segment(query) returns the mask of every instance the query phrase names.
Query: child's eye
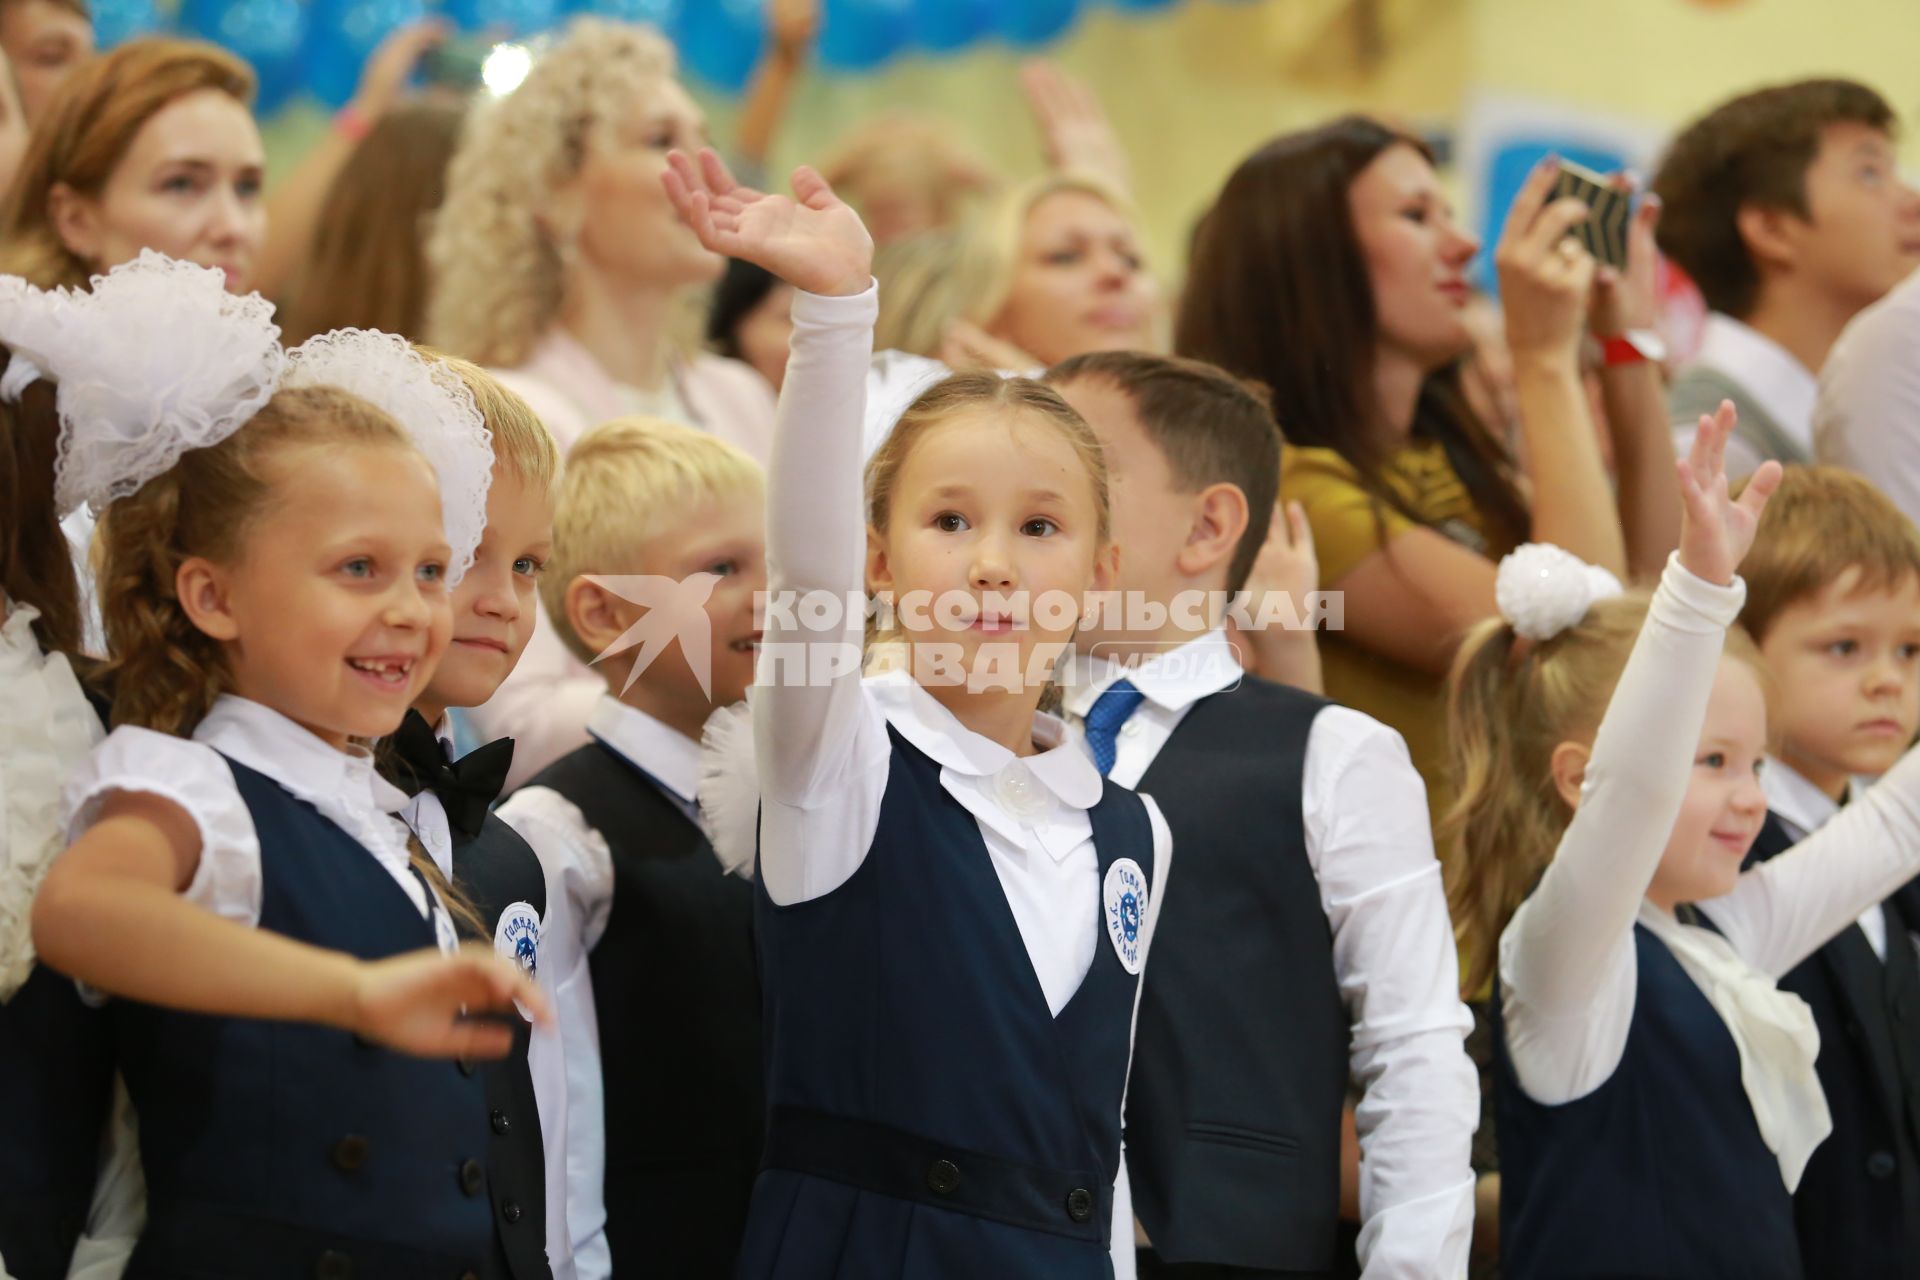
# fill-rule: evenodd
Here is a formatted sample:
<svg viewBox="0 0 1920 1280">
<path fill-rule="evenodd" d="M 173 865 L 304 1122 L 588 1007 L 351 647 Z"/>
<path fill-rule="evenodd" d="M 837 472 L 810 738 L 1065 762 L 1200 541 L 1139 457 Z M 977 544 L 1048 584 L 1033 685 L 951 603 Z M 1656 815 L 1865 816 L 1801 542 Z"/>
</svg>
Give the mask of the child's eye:
<svg viewBox="0 0 1920 1280">
<path fill-rule="evenodd" d="M 1858 642 L 1849 638 L 1832 642 L 1827 646 L 1828 652 L 1837 657 L 1850 657 L 1858 650 Z"/>
<path fill-rule="evenodd" d="M 1023 534 L 1033 537 L 1044 538 L 1058 531 L 1058 527 L 1056 523 L 1046 518 L 1034 518 L 1029 520 L 1022 525 Z"/>
<path fill-rule="evenodd" d="M 373 561 L 368 557 L 357 557 L 344 562 L 340 567 L 341 571 L 351 578 L 366 579 L 372 577 L 374 570 Z"/>
<path fill-rule="evenodd" d="M 545 568 L 545 563 L 537 558 L 529 556 L 522 556 L 514 562 L 513 571 L 518 575 L 537 578 Z"/>
<path fill-rule="evenodd" d="M 250 201 L 258 197 L 261 193 L 263 185 L 262 180 L 257 177 L 247 177 L 237 180 L 234 185 L 236 193 L 244 200 Z"/>
<path fill-rule="evenodd" d="M 936 516 L 933 521 L 934 527 L 944 532 L 954 533 L 962 531 L 970 527 L 964 516 L 951 512 L 945 512 Z"/>
<path fill-rule="evenodd" d="M 445 580 L 446 566 L 442 563 L 436 561 L 423 563 L 416 568 L 416 578 L 424 584 L 436 586 L 443 585 Z"/>
<path fill-rule="evenodd" d="M 1920 656 L 1920 644 L 1907 643 L 1900 646 L 1898 651 L 1902 660 L 1912 660 Z"/>
<path fill-rule="evenodd" d="M 1431 210 L 1426 205 L 1416 205 L 1402 210 L 1401 216 L 1406 219 L 1417 224 L 1424 224 L 1430 220 Z"/>
<path fill-rule="evenodd" d="M 1725 767 L 1727 760 L 1726 755 L 1721 752 L 1712 752 L 1699 757 L 1696 761 L 1696 765 L 1702 765 L 1717 770 Z"/>
<path fill-rule="evenodd" d="M 164 180 L 161 185 L 162 191 L 171 194 L 190 194 L 197 190 L 198 182 L 190 175 L 182 174 L 170 177 Z"/>
<path fill-rule="evenodd" d="M 739 570 L 737 561 L 730 559 L 726 559 L 714 563 L 708 567 L 707 571 L 721 577 L 731 576 L 737 574 Z"/>
</svg>

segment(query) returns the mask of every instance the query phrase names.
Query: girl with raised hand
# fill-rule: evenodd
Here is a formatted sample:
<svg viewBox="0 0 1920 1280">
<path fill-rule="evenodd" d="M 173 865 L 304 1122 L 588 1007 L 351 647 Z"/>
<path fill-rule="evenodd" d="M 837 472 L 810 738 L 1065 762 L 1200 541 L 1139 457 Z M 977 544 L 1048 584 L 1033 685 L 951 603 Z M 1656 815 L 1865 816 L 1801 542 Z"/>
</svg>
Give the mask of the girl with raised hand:
<svg viewBox="0 0 1920 1280">
<path fill-rule="evenodd" d="M 105 508 L 101 584 L 117 727 L 67 782 L 72 843 L 47 874 L 33 909 L 33 942 L 45 963 L 117 998 L 116 1047 L 139 1122 L 149 1213 L 130 1267 L 137 1276 L 448 1275 L 483 1265 L 491 1223 L 482 1162 L 489 1136 L 480 1080 L 427 1057 L 500 1056 L 512 1041 L 509 1028 L 464 1017 L 519 1001 L 544 1014 L 537 990 L 506 960 L 456 950 L 450 911 L 460 907 L 393 816 L 406 796 L 378 779 L 363 741 L 393 732 L 448 642 L 447 581 L 473 559 L 493 457 L 464 386 L 387 334 L 337 333 L 283 357 L 264 301 L 227 297 L 220 275 L 148 254 L 96 281 L 90 294 L 25 292 L 0 337 L 58 381 L 62 438 L 55 498 Z"/>
<path fill-rule="evenodd" d="M 770 1133 L 739 1267 L 743 1276 L 1108 1277 L 1112 1223 L 1131 1223 L 1121 1162 L 1121 1115 L 1138 987 L 1171 843 L 1153 802 L 1105 783 L 1057 718 L 1038 712 L 1050 665 L 1116 567 L 1100 448 L 1087 426 L 1047 387 L 990 374 L 953 376 L 917 397 L 861 474 L 863 415 L 875 303 L 868 233 L 813 170 L 796 172 L 794 200 L 737 187 L 714 156 L 675 156 L 665 183 L 682 215 L 712 249 L 758 263 L 796 287 L 795 330 L 768 477 L 771 605 L 752 713 L 758 777 L 744 796 L 702 786 L 718 845 L 758 847 L 757 938 L 765 990 Z M 870 590 L 901 602 L 903 670 L 862 678 L 863 613 L 844 606 Z"/>
<path fill-rule="evenodd" d="M 1497 591 L 1504 619 L 1483 625 L 1466 643 L 1452 677 L 1450 731 L 1461 796 L 1447 824 L 1457 861 L 1452 900 L 1481 982 L 1497 972 L 1502 1271 L 1512 1277 L 1690 1276 L 1799 1277 L 1791 1192 L 1830 1122 L 1814 1064 L 1819 1038 L 1804 1002 L 1775 988 L 1775 979 L 1920 870 L 1920 756 L 1910 753 L 1876 787 L 1794 850 L 1744 874 L 1740 867 L 1767 814 L 1757 774 L 1767 747 L 1767 711 L 1757 652 L 1733 624 L 1745 593 L 1735 573 L 1781 471 L 1766 463 L 1736 500 L 1729 497 L 1724 458 L 1734 410 L 1724 403 L 1677 469 L 1685 503 L 1681 542 L 1652 598 L 1601 599 L 1619 591 L 1611 577 L 1551 547 L 1526 546 L 1502 563 Z"/>
</svg>

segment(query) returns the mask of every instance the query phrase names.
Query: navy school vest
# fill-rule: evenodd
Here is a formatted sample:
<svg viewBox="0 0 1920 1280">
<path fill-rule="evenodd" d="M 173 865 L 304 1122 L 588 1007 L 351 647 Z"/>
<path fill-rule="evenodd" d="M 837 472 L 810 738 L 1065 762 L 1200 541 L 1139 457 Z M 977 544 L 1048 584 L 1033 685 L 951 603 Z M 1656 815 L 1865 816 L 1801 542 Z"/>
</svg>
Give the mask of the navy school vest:
<svg viewBox="0 0 1920 1280">
<path fill-rule="evenodd" d="M 1780 987 L 1803 998 L 1812 1010 L 1821 1041 L 1817 1068 L 1833 1119 L 1833 1132 L 1812 1154 L 1793 1198 L 1801 1255 L 1808 1276 L 1847 1276 L 1851 1280 L 1903 1280 L 1920 1274 L 1920 972 L 1909 932 L 1917 922 L 1907 890 L 1887 901 L 1888 959 L 1883 963 L 1857 924 L 1851 924 L 1780 980 Z M 1749 858 L 1756 863 L 1784 853 L 1795 841 L 1771 812 Z"/>
<path fill-rule="evenodd" d="M 506 1058 L 477 1064 L 483 1082 L 490 1133 L 486 1162 L 494 1224 L 493 1246 L 486 1274 L 498 1280 L 544 1280 L 552 1275 L 546 1254 L 546 1174 L 542 1128 L 528 1060 L 532 1024 L 515 1017 L 513 1048 Z M 547 911 L 545 876 L 537 855 L 518 833 L 493 814 L 488 814 L 478 835 L 470 840 L 451 830 L 454 882 L 478 912 L 487 933 L 478 940 L 495 945 L 504 931 L 517 946 L 516 957 L 529 974 L 537 971 L 537 930 Z"/>
<path fill-rule="evenodd" d="M 740 1245 L 765 1133 L 759 978 L 753 952 L 753 888 L 745 879 L 724 872 L 704 835 L 654 781 L 608 746 L 595 741 L 563 757 L 527 784 L 551 789 L 573 803 L 608 843 L 615 878 L 607 928 L 589 955 L 599 1031 L 605 1107 L 607 1243 L 618 1275 L 724 1276 L 732 1267 Z"/>
<path fill-rule="evenodd" d="M 1239 688 L 1205 697 L 1190 708 L 1135 788 L 1161 805 L 1181 860 L 1161 905 L 1150 971 L 1144 977 L 1126 1120 L 1127 1154 L 1135 1211 L 1161 1259 L 1304 1274 L 1332 1273 L 1338 1243 L 1341 1116 L 1349 1077 L 1350 1021 L 1333 963 L 1331 930 L 1304 840 L 1301 785 L 1310 731 L 1326 700 L 1250 677 Z"/>
<path fill-rule="evenodd" d="M 1801 1280 L 1791 1201 L 1774 1154 L 1766 1147 L 1743 1089 L 1737 1048 L 1714 1008 L 1662 942 L 1636 924 L 1637 985 L 1635 1009 L 1623 1057 L 1613 1075 L 1591 1094 L 1556 1107 L 1536 1103 L 1521 1089 L 1508 1055 L 1496 988 L 1496 1082 L 1501 1159 L 1501 1267 L 1506 1280 L 1617 1280 L 1624 1277 L 1700 1280 Z"/>
<path fill-rule="evenodd" d="M 0 1119 L 0 1271 L 21 1280 L 63 1280 L 89 1212 L 112 1094 L 113 1055 L 106 1014 L 83 1005 L 72 980 L 38 963 L 24 984 L 0 1009 Z"/>
<path fill-rule="evenodd" d="M 406 1056 L 329 1026 L 189 1014 L 122 1000 L 112 1005 L 121 1069 L 139 1116 L 141 1153 L 148 1185 L 148 1220 L 126 1274 L 129 1279 L 317 1276 L 332 1280 L 425 1280 L 478 1275 L 488 1256 L 492 1229 L 485 1161 L 490 1139 L 483 1084 L 470 1067 Z M 431 926 L 383 866 L 343 830 L 259 772 L 228 760 L 259 837 L 262 877 L 261 928 L 368 960 L 434 946 Z"/>
<path fill-rule="evenodd" d="M 756 1184 L 739 1274 L 744 1277 L 902 1277 L 911 1280 L 1102 1280 L 1112 1274 L 1108 1246 L 1137 981 L 1117 956 L 1102 910 L 1091 970 L 1056 1019 L 1051 1013 L 975 819 L 941 784 L 941 767 L 891 729 L 891 765 L 876 832 L 864 862 L 846 883 L 821 898 L 780 907 L 760 889 L 756 902 L 768 1045 L 769 1136 L 766 1166 Z M 1087 891 L 1098 895 L 1118 859 L 1131 859 L 1151 885 L 1154 853 L 1150 822 L 1141 798 L 1110 782 L 1090 815 L 1101 875 Z"/>
</svg>

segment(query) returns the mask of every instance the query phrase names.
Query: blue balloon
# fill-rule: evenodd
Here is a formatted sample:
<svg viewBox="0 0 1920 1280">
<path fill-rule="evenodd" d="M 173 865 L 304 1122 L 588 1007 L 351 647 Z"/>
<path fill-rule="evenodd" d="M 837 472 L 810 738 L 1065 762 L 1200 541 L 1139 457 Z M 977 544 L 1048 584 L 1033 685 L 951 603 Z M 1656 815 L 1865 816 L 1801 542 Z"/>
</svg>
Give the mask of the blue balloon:
<svg viewBox="0 0 1920 1280">
<path fill-rule="evenodd" d="M 999 35 L 1018 47 L 1039 46 L 1053 41 L 1070 28 L 1078 15 L 1079 0 L 1000 0 L 998 20 L 995 25 Z"/>
<path fill-rule="evenodd" d="M 445 7 L 446 15 L 464 31 L 496 33 L 515 38 L 538 33 L 556 25 L 560 17 L 559 0 L 452 0 Z"/>
<path fill-rule="evenodd" d="M 184 31 L 223 45 L 250 63 L 258 80 L 257 113 L 263 116 L 272 114 L 299 89 L 306 22 L 305 7 L 296 0 L 185 0 L 180 12 L 180 25 Z"/>
<path fill-rule="evenodd" d="M 912 35 L 917 46 L 944 53 L 961 49 L 985 37 L 994 28 L 995 14 L 993 0 L 915 0 L 912 17 Z"/>
<path fill-rule="evenodd" d="M 127 40 L 157 31 L 162 26 L 153 0 L 94 0 L 91 10 L 96 46 L 102 50 L 110 49 Z"/>
<path fill-rule="evenodd" d="M 665 33 L 679 19 L 683 0 L 573 0 L 568 12 L 588 14 L 618 21 L 647 24 Z"/>
<path fill-rule="evenodd" d="M 874 68 L 884 62 L 909 41 L 912 0 L 826 0 L 818 49 L 824 65 L 834 69 L 859 71 Z"/>
<path fill-rule="evenodd" d="M 326 106 L 336 109 L 346 104 L 355 92 L 365 63 L 382 41 L 393 31 L 424 16 L 422 0 L 312 0 L 309 39 L 304 61 L 307 68 L 307 87 Z"/>
<path fill-rule="evenodd" d="M 672 37 L 687 68 L 700 79 L 721 92 L 736 94 L 745 89 L 759 60 L 766 36 L 765 0 L 696 0 L 683 6 Z"/>
</svg>

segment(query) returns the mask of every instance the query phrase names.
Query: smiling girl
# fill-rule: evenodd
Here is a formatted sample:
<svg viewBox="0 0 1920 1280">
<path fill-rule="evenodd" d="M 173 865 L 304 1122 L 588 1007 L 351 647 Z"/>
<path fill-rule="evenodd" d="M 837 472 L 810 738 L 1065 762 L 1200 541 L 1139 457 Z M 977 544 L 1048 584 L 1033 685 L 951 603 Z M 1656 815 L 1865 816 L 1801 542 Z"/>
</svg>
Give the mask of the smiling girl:
<svg viewBox="0 0 1920 1280">
<path fill-rule="evenodd" d="M 105 506 L 101 584 L 117 727 L 67 783 L 72 844 L 50 870 L 34 906 L 33 940 L 45 963 L 121 1000 L 114 1021 L 121 1069 L 138 1116 L 150 1211 L 128 1274 L 147 1276 L 339 1273 L 456 1275 L 484 1260 L 491 1223 L 480 1160 L 490 1140 L 480 1080 L 425 1057 L 505 1053 L 511 1031 L 460 1015 L 542 998 L 512 966 L 489 955 L 456 954 L 448 900 L 394 818 L 406 796 L 380 780 L 361 741 L 393 731 L 448 644 L 447 578 L 473 559 L 491 452 L 459 446 L 478 418 L 401 340 L 340 333 L 296 354 L 288 375 L 262 301 L 229 304 L 215 274 L 148 255 L 95 284 L 95 293 L 50 301 L 35 359 L 63 373 L 60 494 Z M 132 317 L 143 314 L 208 347 L 141 364 Z M 178 375 L 163 389 L 142 382 L 157 367 Z M 314 380 L 330 370 L 365 395 Z"/>
<path fill-rule="evenodd" d="M 1767 814 L 1758 772 L 1768 745 L 1767 699 L 1759 656 L 1743 632 L 1728 632 L 1746 592 L 1735 573 L 1781 471 L 1767 462 L 1736 501 L 1729 500 L 1724 461 L 1734 411 L 1724 403 L 1679 470 L 1686 508 L 1680 547 L 1652 598 L 1599 599 L 1593 570 L 1550 548 L 1528 547 L 1502 565 L 1499 594 L 1504 617 L 1469 637 L 1452 678 L 1451 733 L 1462 794 L 1447 826 L 1455 838 L 1453 905 L 1476 969 L 1468 984 L 1496 977 L 1503 1273 L 1513 1276 L 1721 1275 L 1791 1280 L 1801 1275 L 1791 1197 L 1807 1158 L 1832 1127 L 1814 1063 L 1820 1040 L 1805 1002 L 1776 988 L 1777 978 L 1920 870 L 1920 754 L 1909 753 L 1876 787 L 1791 851 L 1745 874 L 1740 868 Z"/>
<path fill-rule="evenodd" d="M 866 590 L 954 602 L 933 610 L 934 631 L 908 633 L 909 670 L 863 679 L 859 661 L 864 619 L 852 610 L 810 627 L 769 610 L 766 646 L 824 651 L 832 678 L 816 681 L 764 660 L 752 707 L 758 783 L 735 830 L 758 831 L 756 934 L 764 981 L 769 1133 L 739 1266 L 741 1276 L 1109 1277 L 1111 1224 L 1132 1222 L 1121 1163 L 1121 1110 L 1139 982 L 1170 851 L 1168 830 L 1150 801 L 1104 782 L 1057 718 L 1039 713 L 1043 681 L 918 680 L 920 645 L 936 644 L 967 673 L 1001 649 L 1010 669 L 1071 638 L 1074 622 L 993 603 L 1054 590 L 1080 603 L 1111 583 L 1116 563 L 1100 447 L 1083 421 L 1045 386 L 988 375 L 953 377 L 909 407 L 860 480 L 866 377 L 876 308 L 867 231 L 811 169 L 795 174 L 796 201 L 738 188 L 709 151 L 698 165 L 677 154 L 666 183 L 683 215 L 711 248 L 756 262 L 795 286 L 794 335 L 769 476 L 770 593 L 844 601 Z"/>
</svg>

